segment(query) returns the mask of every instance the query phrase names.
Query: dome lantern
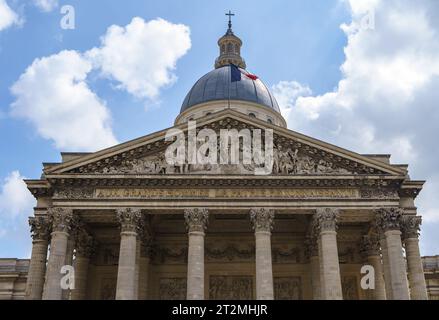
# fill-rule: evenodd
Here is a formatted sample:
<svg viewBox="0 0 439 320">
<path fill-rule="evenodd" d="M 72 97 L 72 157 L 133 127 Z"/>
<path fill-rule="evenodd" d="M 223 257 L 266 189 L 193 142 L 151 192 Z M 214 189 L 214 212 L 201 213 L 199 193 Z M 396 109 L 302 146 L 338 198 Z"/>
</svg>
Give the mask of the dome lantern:
<svg viewBox="0 0 439 320">
<path fill-rule="evenodd" d="M 256 118 L 278 126 L 285 127 L 287 126 L 286 122 L 282 115 L 278 104 L 274 96 L 269 89 L 262 81 L 259 77 L 245 70 L 246 65 L 240 54 L 242 42 L 233 32 L 231 18 L 234 14 L 229 11 L 228 15 L 229 19 L 228 29 L 225 35 L 219 39 L 218 44 L 220 48 L 220 55 L 216 60 L 214 69 L 198 79 L 187 94 L 182 104 L 180 112 L 175 121 L 178 124 L 208 116 L 225 109 L 231 109 L 247 115 L 252 118 Z"/>
<path fill-rule="evenodd" d="M 219 39 L 218 44 L 220 50 L 220 54 L 215 63 L 215 68 L 217 69 L 230 64 L 233 64 L 241 68 L 245 69 L 246 65 L 244 60 L 240 55 L 241 51 L 242 43 L 241 39 L 235 35 L 232 30 L 232 24 L 231 17 L 235 15 L 230 11 L 225 15 L 229 16 L 228 30 L 227 30 L 226 34 Z"/>
</svg>

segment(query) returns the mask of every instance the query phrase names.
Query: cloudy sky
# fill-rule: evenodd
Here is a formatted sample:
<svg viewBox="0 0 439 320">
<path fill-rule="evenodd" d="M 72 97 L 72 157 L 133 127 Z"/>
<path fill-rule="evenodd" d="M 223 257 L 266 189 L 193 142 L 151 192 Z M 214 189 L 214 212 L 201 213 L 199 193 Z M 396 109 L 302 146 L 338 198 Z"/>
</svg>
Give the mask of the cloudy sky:
<svg viewBox="0 0 439 320">
<path fill-rule="evenodd" d="M 244 40 L 243 55 L 250 71 L 261 77 L 273 90 L 291 129 L 361 153 L 392 153 L 392 163 L 410 163 L 411 178 L 428 181 L 417 201 L 418 211 L 424 218 L 421 250 L 423 255 L 439 254 L 439 177 L 437 137 L 439 133 L 439 3 L 435 0 L 388 0 L 234 1 L 168 0 L 156 1 L 134 0 L 87 1 L 83 0 L 0 0 L 0 257 L 28 258 L 30 254 L 30 240 L 27 220 L 35 203 L 22 182 L 23 177 L 38 178 L 41 173 L 41 162 L 59 162 L 59 151 L 93 151 L 141 136 L 171 126 L 187 92 L 198 78 L 212 69 L 217 53 L 216 40 L 225 32 L 226 20 L 224 13 L 230 9 L 236 12 L 234 31 Z M 74 29 L 65 29 L 72 21 L 65 18 L 65 4 L 75 11 Z"/>
</svg>

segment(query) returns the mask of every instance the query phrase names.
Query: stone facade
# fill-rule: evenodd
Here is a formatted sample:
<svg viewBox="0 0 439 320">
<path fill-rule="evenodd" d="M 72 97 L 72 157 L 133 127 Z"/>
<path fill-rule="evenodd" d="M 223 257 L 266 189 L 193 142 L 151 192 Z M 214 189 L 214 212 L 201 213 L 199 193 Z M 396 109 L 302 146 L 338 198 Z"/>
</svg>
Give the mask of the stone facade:
<svg viewBox="0 0 439 320">
<path fill-rule="evenodd" d="M 30 260 L 6 259 L 0 259 L 0 300 L 25 300 L 25 292 Z"/>
<path fill-rule="evenodd" d="M 240 299 L 427 299 L 418 242 L 420 219 L 413 204 L 424 182 L 407 180 L 407 170 L 374 157 L 358 155 L 345 150 L 336 157 L 334 147 L 311 139 L 304 141 L 302 135 L 274 126 L 274 142 L 277 147 L 275 171 L 271 175 L 259 176 L 248 174 L 239 167 L 229 167 L 226 172 L 212 172 L 205 168 L 187 168 L 183 171 L 175 171 L 158 160 L 166 145 L 162 136 L 156 134 L 99 153 L 69 157 L 62 163 L 44 167 L 44 179 L 27 181 L 28 187 L 39 201 L 31 224 L 34 237 L 33 254 L 26 296 L 31 299 L 220 299 L 232 297 Z M 216 121 L 198 125 L 218 130 L 232 124 L 238 127 L 260 125 L 248 117 L 229 109 L 217 114 Z M 75 265 L 78 286 L 68 294 L 59 287 L 59 268 L 70 261 Z M 375 292 L 361 289 L 361 266 L 371 264 L 377 272 Z M 137 164 L 135 176 L 126 170 Z M 47 269 L 43 258 L 49 250 Z M 404 259 L 403 248 L 407 254 L 407 264 Z"/>
<path fill-rule="evenodd" d="M 0 300 L 21 300 L 25 299 L 26 282 L 30 260 L 24 259 L 20 260 L 14 259 L 0 259 Z M 246 276 L 229 277 L 219 276 L 213 276 L 209 278 L 209 292 L 208 299 L 213 300 L 222 300 L 226 299 L 243 300 L 254 299 L 253 278 Z M 274 277 L 274 298 L 277 300 L 304 300 L 303 293 L 302 277 Z M 182 300 L 186 299 L 186 278 L 160 278 L 156 298 L 168 300 Z M 429 300 L 439 300 L 439 256 L 431 256 L 427 257 L 422 257 L 423 266 Z M 360 298 L 358 291 L 358 282 L 355 276 L 342 278 L 343 298 L 349 300 L 356 300 Z M 115 281 L 104 281 L 101 290 L 101 295 L 95 298 L 105 300 L 115 298 L 115 289 L 116 285 Z M 376 297 L 373 295 L 381 293 L 362 294 L 362 299 L 383 300 L 383 295 Z M 308 294 L 308 297 L 315 297 L 311 292 L 315 292 L 313 288 Z M 227 259 L 233 259 L 234 254 L 230 253 Z M 220 256 L 225 256 L 225 253 L 221 253 Z M 243 253 L 246 256 L 251 253 Z M 85 295 L 83 299 L 88 298 Z"/>
<path fill-rule="evenodd" d="M 218 299 L 235 300 L 246 299 L 273 300 L 323 299 L 328 300 L 355 299 L 427 299 L 426 283 L 423 274 L 418 241 L 421 219 L 415 206 L 415 200 L 425 181 L 410 180 L 407 166 L 391 164 L 387 155 L 361 155 L 288 130 L 272 95 L 265 104 L 256 93 L 252 96 L 249 90 L 246 95 L 236 91 L 235 100 L 212 100 L 200 94 L 200 100 L 185 113 L 204 107 L 209 113 L 198 117 L 193 129 L 185 124 L 188 114 L 178 116 L 174 130 L 184 134 L 183 145 L 189 145 L 195 135 L 205 132 L 218 137 L 227 130 L 249 133 L 247 142 L 259 140 L 268 159 L 273 161 L 271 170 L 263 171 L 259 161 L 233 163 L 171 162 L 166 160 L 172 143 L 164 130 L 94 153 L 63 153 L 61 163 L 45 164 L 40 180 L 26 180 L 27 187 L 37 200 L 35 211 L 29 222 L 33 239 L 32 253 L 24 298 L 31 300 L 71 300 Z M 365 264 L 373 266 L 376 274 L 374 291 L 361 288 L 361 269 Z M 61 268 L 73 265 L 75 272 L 75 289 L 61 288 Z M 215 141 L 208 157 L 229 158 L 229 139 L 224 143 Z M 251 88 L 263 85 L 256 76 L 243 72 L 241 86 L 245 83 Z M 248 113 L 244 101 L 264 115 L 275 113 L 282 123 Z M 238 158 L 244 157 L 244 138 L 230 144 L 238 154 Z M 218 69 L 230 61 L 223 55 L 218 62 Z M 231 33 L 218 44 L 230 45 Z M 220 103 L 222 107 L 210 114 L 211 107 L 217 108 Z M 229 87 L 240 85 L 230 79 Z M 241 57 L 235 46 L 234 54 Z M 195 139 L 195 147 L 202 141 Z"/>
<path fill-rule="evenodd" d="M 425 274 L 425 278 L 427 286 L 428 294 L 430 300 L 439 300 L 439 255 L 435 256 L 431 256 L 422 258 L 424 272 Z"/>
</svg>

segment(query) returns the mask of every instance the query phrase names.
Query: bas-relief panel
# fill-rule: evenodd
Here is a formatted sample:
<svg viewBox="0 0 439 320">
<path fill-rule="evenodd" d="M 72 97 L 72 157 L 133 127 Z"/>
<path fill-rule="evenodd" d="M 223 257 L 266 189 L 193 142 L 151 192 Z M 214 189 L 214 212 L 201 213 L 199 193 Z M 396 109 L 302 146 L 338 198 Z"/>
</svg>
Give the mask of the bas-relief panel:
<svg viewBox="0 0 439 320">
<path fill-rule="evenodd" d="M 302 282 L 300 277 L 274 277 L 274 292 L 275 300 L 302 300 Z"/>
<path fill-rule="evenodd" d="M 342 287 L 343 299 L 346 300 L 359 300 L 357 277 L 355 276 L 342 276 L 341 283 L 342 281 Z"/>
<path fill-rule="evenodd" d="M 165 153 L 162 151 L 156 154 L 138 158 L 122 160 L 118 165 L 106 165 L 100 168 L 96 168 L 92 173 L 107 174 L 158 174 L 156 175 L 171 174 L 254 174 L 256 168 L 261 167 L 253 162 L 244 165 L 242 145 L 241 146 L 239 156 L 239 164 L 215 164 L 193 165 L 189 164 L 175 165 L 169 165 L 166 160 Z M 310 156 L 297 148 L 285 147 L 278 143 L 273 149 L 273 167 L 272 174 L 277 175 L 285 175 L 298 174 L 302 175 L 321 174 L 351 174 L 352 172 L 340 166 L 340 163 L 330 159 L 323 159 L 322 157 Z M 361 169 L 357 168 L 351 170 L 363 173 L 371 173 L 369 172 L 364 172 L 365 168 Z M 222 159 L 220 153 L 221 148 L 217 148 L 218 159 Z"/>
<path fill-rule="evenodd" d="M 249 300 L 254 299 L 254 277 L 250 276 L 210 276 L 209 281 L 209 300 Z M 274 277 L 274 294 L 276 300 L 302 300 L 302 285 L 300 277 Z"/>
<path fill-rule="evenodd" d="M 160 278 L 159 283 L 159 296 L 160 300 L 186 300 L 187 282 L 187 278 Z"/>
<path fill-rule="evenodd" d="M 229 243 L 221 242 L 213 243 L 211 242 L 206 244 L 205 253 L 205 259 L 206 263 L 237 262 L 254 262 L 255 256 L 255 248 L 254 244 L 244 242 L 242 243 Z M 153 250 L 153 257 L 152 262 L 155 264 L 187 264 L 187 246 L 183 245 L 177 245 L 161 244 L 155 246 Z M 287 244 L 281 244 L 277 245 L 273 245 L 272 254 L 273 264 L 290 264 L 305 263 L 305 259 L 303 249 L 298 246 Z"/>
<path fill-rule="evenodd" d="M 209 281 L 209 300 L 250 300 L 254 299 L 253 294 L 253 276 L 210 276 Z"/>
<path fill-rule="evenodd" d="M 100 295 L 100 300 L 115 300 L 116 296 L 117 279 L 115 278 L 104 278 L 101 280 Z"/>
</svg>

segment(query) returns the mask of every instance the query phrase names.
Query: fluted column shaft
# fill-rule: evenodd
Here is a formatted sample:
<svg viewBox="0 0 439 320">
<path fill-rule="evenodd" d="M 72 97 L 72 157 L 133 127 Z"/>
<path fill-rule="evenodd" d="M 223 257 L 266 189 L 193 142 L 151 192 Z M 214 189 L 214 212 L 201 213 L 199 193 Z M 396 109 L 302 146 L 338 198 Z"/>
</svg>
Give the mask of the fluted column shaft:
<svg viewBox="0 0 439 320">
<path fill-rule="evenodd" d="M 310 264 L 311 281 L 313 300 L 321 300 L 321 295 L 320 272 L 320 265 L 318 245 L 318 240 L 316 234 L 311 234 L 306 241 L 306 254 Z"/>
<path fill-rule="evenodd" d="M 186 209 L 184 214 L 188 232 L 188 259 L 187 282 L 187 300 L 204 300 L 204 245 L 205 231 L 207 227 L 208 219 L 208 211 L 205 209 L 194 208 L 196 209 Z"/>
<path fill-rule="evenodd" d="M 137 299 L 136 292 L 136 268 L 137 246 L 138 228 L 141 218 L 141 211 L 137 209 L 126 208 L 117 210 L 117 214 L 121 227 L 121 235 L 119 259 L 117 284 L 116 293 L 116 300 L 133 300 Z"/>
<path fill-rule="evenodd" d="M 30 218 L 29 223 L 31 227 L 31 232 L 33 240 L 31 258 L 27 280 L 26 287 L 26 294 L 25 296 L 26 300 L 41 300 L 43 295 L 44 282 L 45 278 L 49 239 L 51 226 L 49 217 L 45 216 L 39 216 L 41 217 Z"/>
<path fill-rule="evenodd" d="M 92 237 L 87 234 L 84 230 L 80 230 L 76 244 L 75 274 L 75 289 L 71 293 L 71 300 L 87 300 L 87 294 L 88 272 L 90 263 L 90 259 L 94 252 L 94 243 Z"/>
<path fill-rule="evenodd" d="M 150 262 L 150 258 L 145 256 L 141 257 L 140 256 L 139 267 L 139 273 L 140 271 L 139 278 L 139 300 L 147 300 L 148 296 L 148 279 Z"/>
<path fill-rule="evenodd" d="M 369 265 L 373 267 L 374 271 L 375 280 L 374 285 L 374 289 L 369 290 L 370 295 L 369 298 L 373 300 L 386 300 L 386 292 L 383 272 L 383 268 L 381 260 L 380 251 L 380 243 L 378 238 L 374 236 L 364 236 L 362 244 L 362 253 L 366 261 Z"/>
<path fill-rule="evenodd" d="M 390 269 L 389 258 L 387 248 L 386 240 L 383 234 L 380 240 L 381 249 L 382 255 L 383 269 L 384 281 L 385 285 L 386 299 L 389 300 L 393 300 L 393 294 L 391 278 L 390 273 Z"/>
<path fill-rule="evenodd" d="M 274 300 L 273 278 L 271 248 L 271 232 L 273 227 L 274 211 L 263 208 L 259 208 L 257 209 L 252 209 L 250 215 L 254 231 L 255 229 L 256 255 L 256 292 L 257 300 Z"/>
<path fill-rule="evenodd" d="M 321 270 L 322 299 L 329 300 L 343 300 L 339 262 L 337 240 L 337 221 L 338 211 L 330 208 L 326 208 L 322 209 L 317 209 L 315 220 L 317 230 L 319 237 L 319 251 Z"/>
<path fill-rule="evenodd" d="M 369 255 L 367 258 L 369 265 L 370 265 L 374 268 L 375 272 L 375 288 L 372 292 L 372 298 L 375 300 L 386 300 L 386 295 L 384 279 L 383 274 L 383 269 L 381 259 L 382 258 L 378 255 Z"/>
<path fill-rule="evenodd" d="M 428 300 L 428 296 L 422 262 L 419 247 L 419 232 L 421 223 L 422 221 L 420 216 L 408 216 L 403 218 L 403 231 L 408 269 L 408 275 L 410 290 L 410 296 L 412 300 Z"/>
<path fill-rule="evenodd" d="M 53 222 L 50 246 L 50 253 L 48 262 L 45 287 L 43 297 L 44 300 L 61 300 L 62 298 L 61 277 L 62 279 L 61 269 L 65 264 L 70 231 L 72 227 L 74 217 L 72 209 L 58 208 L 51 208 L 49 211 L 52 217 Z"/>
<path fill-rule="evenodd" d="M 391 295 L 392 299 L 397 300 L 409 300 L 409 295 L 406 271 L 402 248 L 401 233 L 400 228 L 402 216 L 402 210 L 398 208 L 386 208 L 378 210 L 377 223 L 384 234 L 388 260 L 387 260 L 389 271 L 388 276 L 390 277 Z"/>
<path fill-rule="evenodd" d="M 73 258 L 75 247 L 75 230 L 71 230 L 69 235 L 69 239 L 67 243 L 66 256 L 65 262 L 64 265 L 71 266 L 73 266 Z M 70 299 L 71 291 L 70 289 L 66 290 L 62 290 L 62 300 L 68 300 Z M 76 271 L 75 273 L 75 281 L 76 279 Z"/>
<path fill-rule="evenodd" d="M 141 251 L 139 261 L 139 288 L 138 290 L 139 300 L 148 300 L 149 272 L 150 265 L 151 249 L 152 251 L 150 242 L 146 242 L 144 241 L 141 245 Z"/>
</svg>

